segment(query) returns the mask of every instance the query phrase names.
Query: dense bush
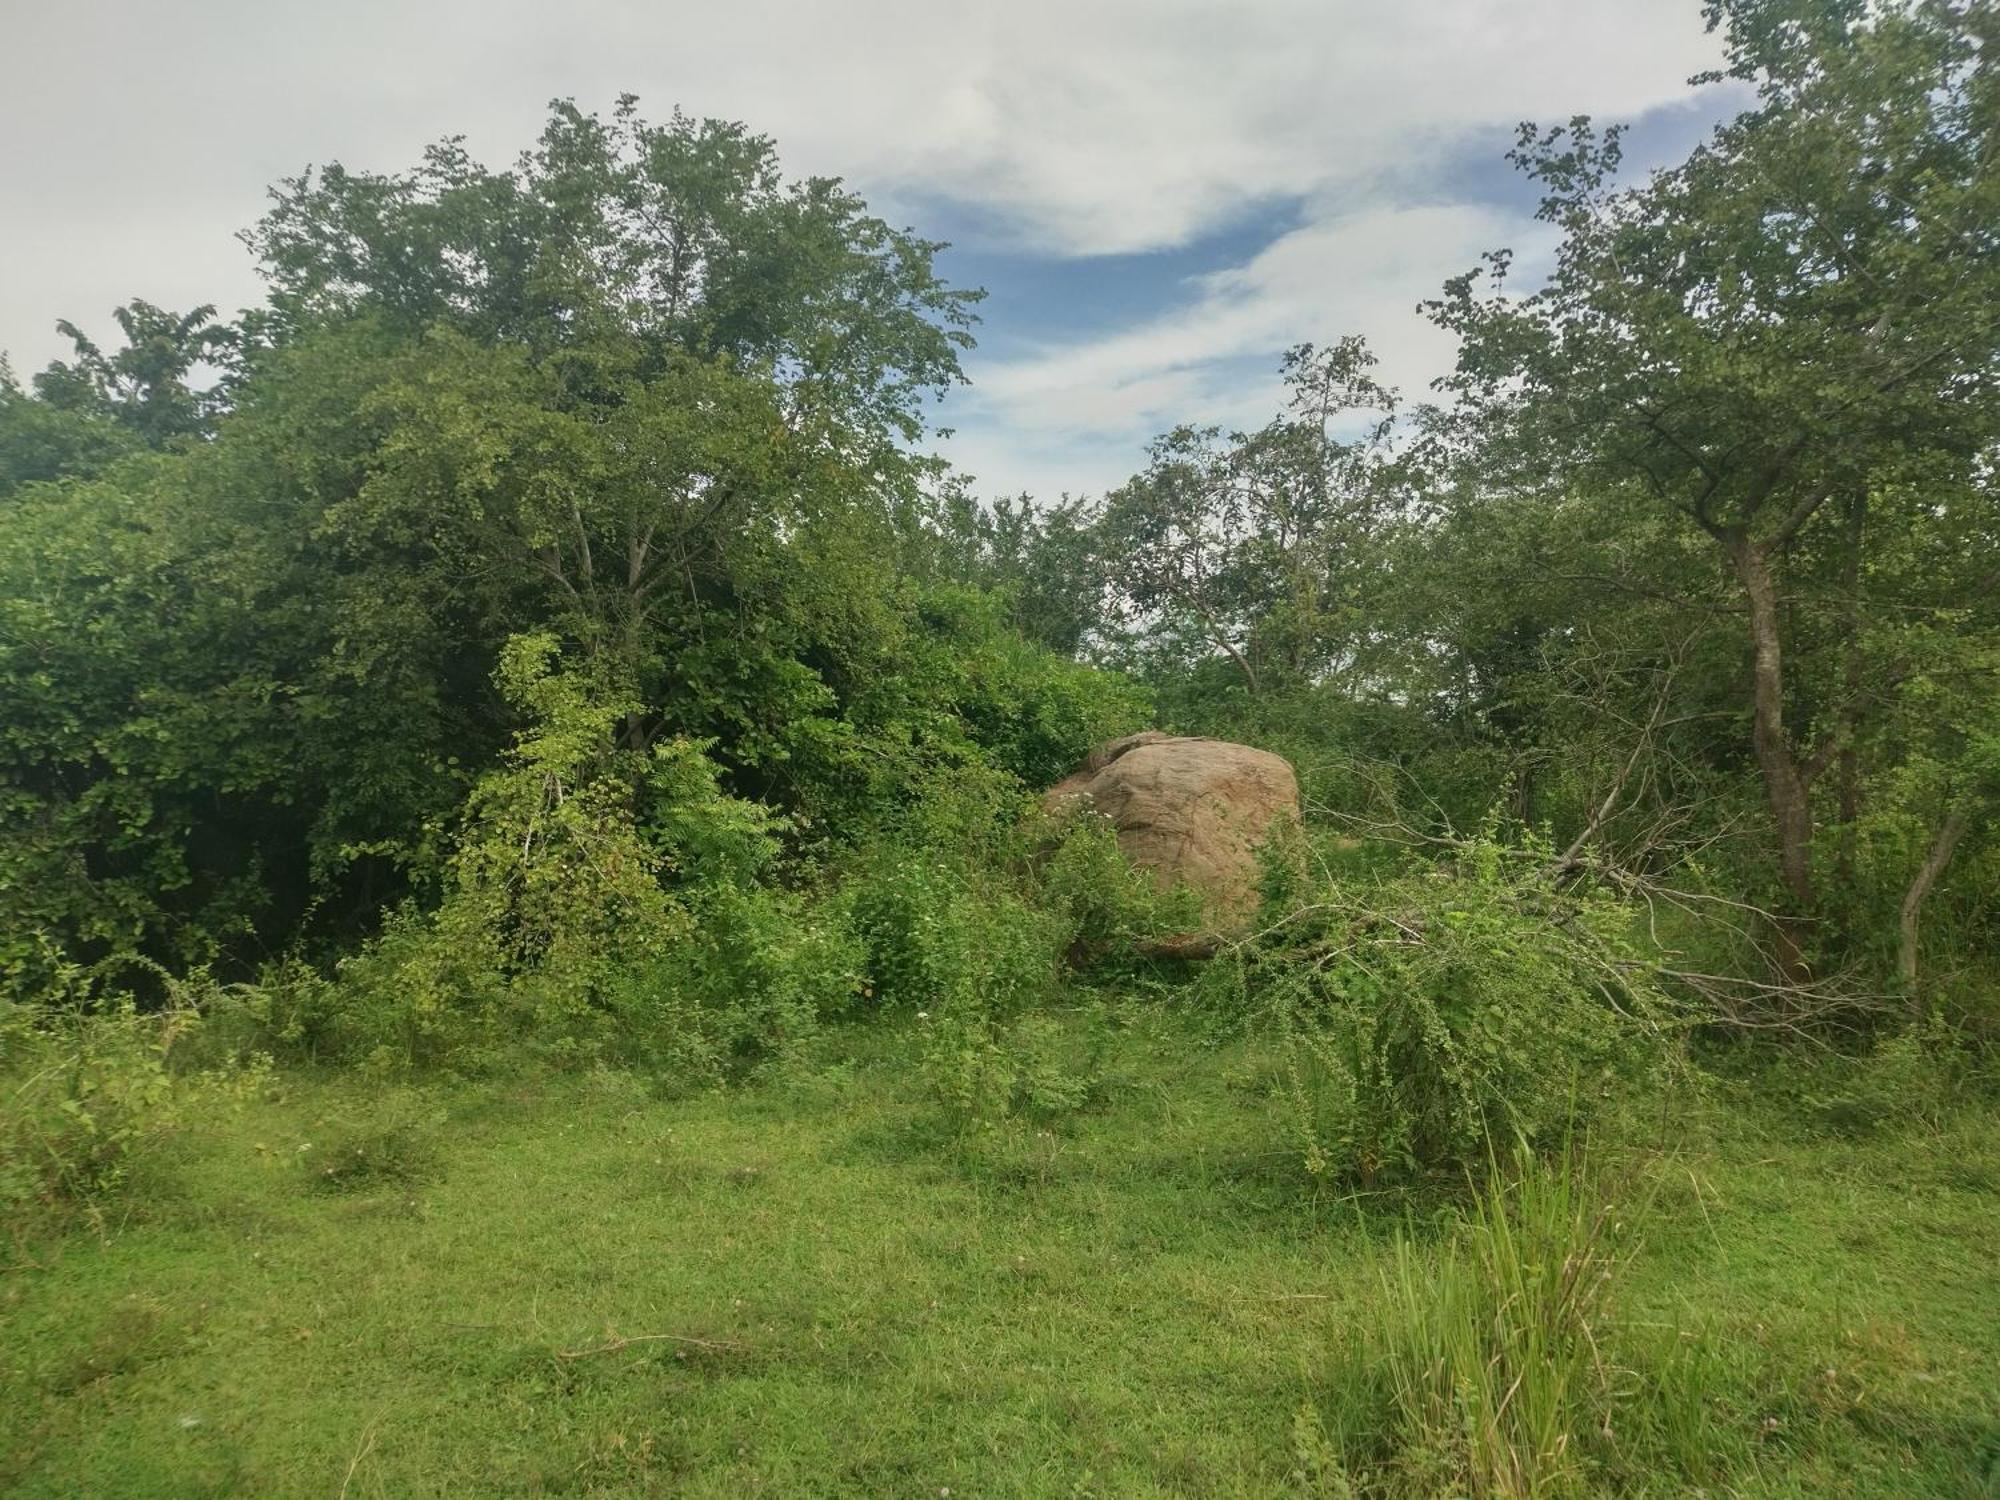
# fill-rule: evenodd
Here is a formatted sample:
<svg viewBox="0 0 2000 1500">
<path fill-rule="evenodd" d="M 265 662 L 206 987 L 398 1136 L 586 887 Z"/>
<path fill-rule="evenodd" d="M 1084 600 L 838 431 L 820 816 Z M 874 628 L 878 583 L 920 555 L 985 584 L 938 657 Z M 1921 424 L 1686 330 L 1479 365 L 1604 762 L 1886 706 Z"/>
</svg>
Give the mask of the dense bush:
<svg viewBox="0 0 2000 1500">
<path fill-rule="evenodd" d="M 203 977 L 169 983 L 170 1002 L 164 1007 L 142 1012 L 130 994 L 105 990 L 72 964 L 51 960 L 57 985 L 28 1001 L 0 1001 L 0 1215 L 23 1229 L 35 1213 L 75 1208 L 93 1212 L 126 1185 L 132 1171 L 185 1124 L 240 1102 L 257 1088 L 270 1059 L 254 1054 L 204 1052 L 199 1044 L 204 1014 L 217 995 Z"/>
<path fill-rule="evenodd" d="M 645 750 L 621 747 L 619 733 L 630 705 L 599 689 L 584 671 L 559 663 L 554 639 L 532 635 L 512 641 L 501 659 L 501 689 L 527 721 L 505 763 L 476 784 L 448 866 L 444 899 L 429 913 L 406 908 L 365 952 L 345 962 L 329 1002 L 335 1047 L 391 1064 L 494 1063 L 523 1045 L 559 1060 L 611 1055 L 654 1061 L 684 1080 L 718 1077 L 727 1063 L 778 1048 L 804 1034 L 852 988 L 855 965 L 840 936 L 825 936 L 800 903 L 761 883 L 778 855 L 782 819 L 722 790 L 719 769 L 696 741 L 668 740 Z"/>
<path fill-rule="evenodd" d="M 1049 1110 L 1073 1107 L 1089 1092 L 1087 1081 L 1067 1063 L 1039 1009 L 1058 999 L 1062 984 L 1096 963 L 1131 959 L 1135 940 L 1179 929 L 1195 910 L 1186 892 L 1165 892 L 1125 860 L 1103 819 L 1073 811 L 1052 819 L 1034 813 L 992 832 L 981 858 L 968 861 L 931 846 L 884 846 L 839 897 L 863 954 L 868 1001 L 913 1013 L 918 1022 L 923 1076 L 934 1095 L 960 1123 L 989 1120 L 1021 1108 Z"/>
<path fill-rule="evenodd" d="M 523 1052 L 561 1065 L 605 1058 L 646 1065 L 675 1086 L 701 1086 L 792 1055 L 833 1017 L 893 1005 L 931 1020 L 931 1068 L 965 1075 L 942 1091 L 981 1107 L 1009 1090 L 964 1081 L 991 1063 L 1000 1033 L 1055 988 L 1067 960 L 1098 954 L 1156 926 L 1171 905 L 1126 865 L 1106 827 L 1089 819 L 1043 823 L 1018 777 L 968 751 L 905 771 L 919 795 L 886 813 L 872 839 L 835 857 L 802 858 L 794 820 L 728 791 L 711 743 L 672 737 L 642 749 L 626 743 L 635 708 L 590 658 L 542 632 L 513 638 L 502 651 L 496 687 L 521 721 L 510 750 L 472 786 L 456 830 L 442 835 L 441 896 L 430 909 L 407 903 L 328 980 L 297 959 L 267 966 L 259 982 L 218 989 L 218 1016 L 230 1033 L 296 1056 L 371 1060 L 382 1067 L 504 1068 Z"/>
<path fill-rule="evenodd" d="M 1676 1052 L 1672 1013 L 1628 937 L 1631 914 L 1618 903 L 1579 887 L 1561 888 L 1546 875 L 1545 852 L 1503 846 L 1489 837 L 1462 846 L 1451 861 L 1366 885 L 1322 880 L 1295 905 L 1267 911 L 1267 933 L 1216 968 L 1208 984 L 1247 997 L 1254 1025 L 1281 1051 L 1309 1170 L 1368 1181 L 1477 1163 L 1495 1140 L 1544 1144 L 1584 1125 L 1619 1079 L 1662 1070 Z"/>
<path fill-rule="evenodd" d="M 1038 902 L 1063 920 L 1073 956 L 1080 960 L 1129 955 L 1135 944 L 1148 936 L 1199 930 L 1203 919 L 1200 898 L 1185 885 L 1163 890 L 1152 875 L 1134 868 L 1120 850 L 1114 829 L 1105 818 L 1072 802 L 1058 812 L 1043 815 L 1042 823 L 1030 832 L 1043 845 L 1038 868 Z"/>
</svg>

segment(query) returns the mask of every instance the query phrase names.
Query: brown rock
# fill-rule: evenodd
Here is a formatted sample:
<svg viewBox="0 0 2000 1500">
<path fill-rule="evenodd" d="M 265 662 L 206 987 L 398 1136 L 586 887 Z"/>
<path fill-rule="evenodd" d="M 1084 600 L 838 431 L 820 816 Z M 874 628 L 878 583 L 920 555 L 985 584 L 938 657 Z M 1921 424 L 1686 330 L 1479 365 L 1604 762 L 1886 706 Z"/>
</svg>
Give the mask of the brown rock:
<svg viewBox="0 0 2000 1500">
<path fill-rule="evenodd" d="M 1135 866 L 1151 871 L 1164 887 L 1184 882 L 1201 896 L 1210 922 L 1225 926 L 1241 924 L 1254 913 L 1258 900 L 1258 850 L 1277 819 L 1297 820 L 1300 794 L 1292 767 L 1279 756 L 1236 743 L 1211 739 L 1174 737 L 1149 731 L 1107 743 L 1090 753 L 1080 768 L 1044 795 L 1044 806 L 1053 811 L 1074 797 L 1084 799 L 1113 824 L 1122 851 Z"/>
</svg>

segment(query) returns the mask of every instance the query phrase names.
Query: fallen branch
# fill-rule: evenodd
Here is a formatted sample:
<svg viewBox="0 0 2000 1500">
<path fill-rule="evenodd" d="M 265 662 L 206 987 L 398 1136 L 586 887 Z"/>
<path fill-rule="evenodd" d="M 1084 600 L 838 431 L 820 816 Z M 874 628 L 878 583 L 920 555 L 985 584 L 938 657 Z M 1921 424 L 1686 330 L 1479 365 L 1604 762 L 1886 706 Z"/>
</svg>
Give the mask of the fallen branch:
<svg viewBox="0 0 2000 1500">
<path fill-rule="evenodd" d="M 344 1500 L 359 1466 L 375 1448 L 376 1431 L 380 1418 L 379 1411 L 364 1430 L 362 1441 L 348 1464 L 338 1495 L 338 1500 Z"/>
<path fill-rule="evenodd" d="M 667 1342 L 718 1352 L 730 1352 L 740 1350 L 742 1346 L 734 1342 L 709 1340 L 670 1333 L 656 1333 L 627 1336 L 613 1336 L 605 1343 L 581 1349 L 555 1352 L 554 1358 L 561 1361 L 572 1361 L 601 1354 L 617 1352 L 636 1345 L 648 1343 Z"/>
<path fill-rule="evenodd" d="M 1197 960 L 1211 958 L 1223 947 L 1225 941 L 1220 935 L 1212 933 L 1184 933 L 1165 936 L 1142 938 L 1135 943 L 1135 950 L 1143 957 L 1183 960 Z"/>
</svg>

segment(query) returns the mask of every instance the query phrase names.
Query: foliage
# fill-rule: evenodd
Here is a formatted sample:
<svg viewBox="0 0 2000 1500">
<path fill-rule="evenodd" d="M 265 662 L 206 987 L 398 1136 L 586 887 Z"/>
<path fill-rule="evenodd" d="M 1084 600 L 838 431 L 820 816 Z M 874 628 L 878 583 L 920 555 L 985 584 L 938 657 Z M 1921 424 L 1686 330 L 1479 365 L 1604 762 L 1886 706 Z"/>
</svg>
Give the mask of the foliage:
<svg viewBox="0 0 2000 1500">
<path fill-rule="evenodd" d="M 1879 1035 L 1865 1051 L 1836 1052 L 1810 1067 L 1766 1070 L 1761 1086 L 1796 1110 L 1799 1118 L 1835 1138 L 1855 1139 L 1896 1132 L 1912 1138 L 1943 1133 L 1953 1121 L 2000 1086 L 1990 1047 L 1934 1013 L 1901 1031 Z"/>
<path fill-rule="evenodd" d="M 1474 484 L 1487 491 L 1584 490 L 1619 503 L 1649 526 L 1663 516 L 1724 572 L 1742 655 L 1736 695 L 1769 811 L 1768 865 L 1776 874 L 1782 973 L 1791 980 L 1806 973 L 1804 918 L 1825 917 L 1815 863 L 1816 783 L 1864 727 L 1899 711 L 1899 689 L 1937 649 L 1919 642 L 1937 628 L 1958 637 L 1981 615 L 1970 657 L 1990 654 L 1992 578 L 1982 565 L 1930 551 L 1945 535 L 1980 534 L 1979 555 L 1991 549 L 1991 453 L 2000 428 L 2000 287 L 1992 228 L 2000 212 L 1990 154 L 2000 101 L 1983 54 L 1993 38 L 1983 7 L 1941 3 L 1881 8 L 1790 0 L 1718 0 L 1708 17 L 1724 34 L 1732 76 L 1756 87 L 1756 103 L 1676 166 L 1619 190 L 1620 136 L 1581 118 L 1547 131 L 1524 125 L 1514 158 L 1545 191 L 1540 215 L 1563 234 L 1552 275 L 1523 298 L 1505 291 L 1506 254 L 1449 284 L 1432 315 L 1463 341 L 1455 387 Z M 1857 764 L 1842 764 L 1844 822 L 1862 799 Z"/>
<path fill-rule="evenodd" d="M 177 1099 L 164 1059 L 174 1040 L 170 1027 L 187 1019 L 142 1018 L 132 1011 L 48 1022 L 28 1006 L 10 1006 L 3 1034 L 9 1056 L 5 1141 L 0 1143 L 0 1186 L 9 1215 L 61 1200 L 87 1203 L 120 1187 L 138 1148 L 178 1123 Z"/>
<path fill-rule="evenodd" d="M 231 325 L 134 301 L 25 386 L 0 365 L 0 1197 L 25 1275 L 0 1292 L 0 1489 L 301 1490 L 621 1489 L 1413 1494 L 1962 1492 L 1991 1475 L 1990 1399 L 2000 1367 L 1975 1256 L 1991 1216 L 2000 777 L 1994 28 L 1983 5 L 1719 0 L 1707 9 L 1751 104 L 1680 163 L 1626 186 L 1616 129 L 1524 127 L 1516 152 L 1559 239 L 1547 282 L 1517 291 L 1499 254 L 1429 307 L 1463 352 L 1440 407 L 1404 409 L 1358 339 L 1290 352 L 1285 411 L 1250 432 L 1186 422 L 1103 499 L 981 498 L 925 449 L 929 399 L 958 380 L 977 296 L 940 279 L 938 244 L 886 224 L 834 179 L 785 180 L 773 144 L 735 124 L 555 106 L 535 148 L 498 171 L 447 139 L 409 173 L 306 172 L 249 235 L 271 295 Z M 1261 916 L 1201 972 L 1155 956 L 1196 926 L 1193 900 L 1129 866 L 1107 821 L 1036 802 L 1096 744 L 1149 724 L 1268 746 L 1299 770 L 1306 824 L 1265 845 Z M 1649 1251 L 1574 1151 L 1650 1178 Z M 1684 1026 L 1717 1076 L 1685 1091 Z"/>
<path fill-rule="evenodd" d="M 823 905 L 767 890 L 727 887 L 690 893 L 687 900 L 693 930 L 667 954 L 624 975 L 610 1005 L 626 1028 L 617 1050 L 626 1055 L 652 1059 L 670 1077 L 710 1083 L 795 1059 L 827 1022 L 850 1013 L 863 986 L 863 949 L 852 933 Z M 654 1019 L 677 1001 L 682 1008 L 674 1031 L 666 1031 Z"/>
<path fill-rule="evenodd" d="M 1544 1145 L 1583 1128 L 1621 1079 L 1660 1074 L 1675 1052 L 1670 1010 L 1628 934 L 1632 914 L 1602 894 L 1549 879 L 1545 852 L 1503 846 L 1489 833 L 1457 850 L 1451 862 L 1367 886 L 1324 881 L 1295 906 L 1269 909 L 1267 933 L 1218 972 L 1214 987 L 1241 986 L 1258 1029 L 1268 1034 L 1286 1059 L 1286 1080 L 1309 1171 L 1369 1182 L 1476 1164 L 1497 1139 Z"/>
<path fill-rule="evenodd" d="M 203 363 L 226 361 L 237 343 L 237 331 L 214 323 L 216 309 L 209 304 L 178 315 L 139 299 L 113 312 L 125 339 L 124 347 L 108 354 L 69 320 L 60 321 L 57 328 L 73 342 L 73 362 L 56 361 L 33 379 L 36 395 L 53 410 L 103 419 L 128 432 L 146 447 L 159 448 L 207 434 L 222 398 L 219 390 L 198 391 L 189 385 L 189 376 Z"/>
<path fill-rule="evenodd" d="M 197 1065 L 205 976 L 171 984 L 169 1006 L 142 1013 L 130 993 L 108 990 L 74 964 L 57 963 L 52 985 L 30 998 L 0 1002 L 0 1211 L 25 1229 L 31 1215 L 77 1208 L 100 1217 L 105 1204 L 126 1187 L 136 1167 L 191 1120 L 209 1124 L 255 1092 L 270 1064 L 267 1056 L 232 1054 Z"/>
<path fill-rule="evenodd" d="M 560 357 L 580 389 L 589 389 L 607 343 L 627 341 L 642 362 L 680 351 L 702 362 L 721 354 L 780 373 L 795 417 L 839 423 L 847 442 L 866 442 L 869 461 L 893 461 L 886 438 L 918 435 L 920 398 L 955 381 L 978 293 L 950 289 L 932 271 L 937 244 L 889 227 L 833 178 L 784 182 L 772 142 L 730 122 L 674 116 L 664 124 L 648 123 L 627 94 L 607 120 L 558 100 L 539 143 L 510 170 L 492 171 L 470 158 L 460 137 L 437 143 L 413 172 L 379 176 L 330 165 L 282 183 L 271 211 L 248 237 L 273 281 L 272 320 L 283 334 L 367 311 L 414 330 L 448 324 L 481 343 L 516 344 Z"/>
<path fill-rule="evenodd" d="M 1047 826 L 1033 833 L 1047 844 L 1037 876 L 1036 901 L 1063 921 L 1071 955 L 1084 960 L 1127 954 L 1144 938 L 1198 930 L 1203 916 L 1198 896 L 1184 887 L 1163 891 L 1153 875 L 1134 868 L 1120 851 L 1115 830 L 1105 817 L 1073 802 L 1046 818 Z"/>
<path fill-rule="evenodd" d="M 1357 610 L 1371 544 L 1406 502 L 1390 449 L 1398 399 L 1369 373 L 1376 361 L 1361 341 L 1349 338 L 1326 351 L 1302 344 L 1284 358 L 1290 410 L 1255 434 L 1232 433 L 1225 445 L 1217 428 L 1184 426 L 1156 440 L 1145 472 L 1108 497 L 1097 525 L 1099 553 L 1105 558 L 1116 619 L 1142 629 L 1135 644 L 1139 656 L 1176 669 L 1213 651 L 1228 657 L 1248 694 L 1318 681 L 1355 669 L 1367 629 Z M 1336 434 L 1359 418 L 1364 431 L 1350 440 Z"/>
<path fill-rule="evenodd" d="M 864 999 L 915 1013 L 921 1034 L 920 1064 L 930 1088 L 955 1116 L 969 1120 L 1007 1111 L 1013 1101 L 1015 1074 L 1004 1040 L 1007 1029 L 1027 1008 L 1054 997 L 1066 948 L 1061 918 L 1036 908 L 1000 882 L 955 870 L 932 851 L 886 848 L 847 896 L 849 919 L 864 952 Z"/>
<path fill-rule="evenodd" d="M 764 1054 L 780 1055 L 840 1007 L 855 985 L 856 954 L 837 925 L 829 929 L 800 903 L 759 884 L 778 852 L 781 823 L 760 805 L 728 796 L 701 744 L 674 739 L 642 751 L 617 748 L 615 730 L 628 708 L 593 689 L 587 677 L 555 665 L 553 638 L 518 637 L 502 656 L 502 689 L 529 719 L 505 765 L 475 786 L 448 871 L 447 893 L 435 913 L 403 916 L 371 953 L 346 965 L 343 1019 L 351 1047 L 373 1050 L 386 1061 L 495 1060 L 525 1039 L 554 1056 L 644 1056 L 680 1082 L 703 1082 Z"/>
<path fill-rule="evenodd" d="M 511 710 L 490 683 L 507 638 L 554 631 L 629 708 L 617 731 L 631 749 L 682 736 L 710 741 L 735 791 L 856 838 L 904 789 L 885 769 L 981 752 L 980 735 L 1020 714 L 1035 736 L 1014 758 L 1025 768 L 1070 751 L 1094 714 L 1086 674 L 980 624 L 976 641 L 936 640 L 900 537 L 930 464 L 910 452 L 926 393 L 955 380 L 972 299 L 934 276 L 934 245 L 887 228 L 833 182 L 785 183 L 767 142 L 720 122 L 647 125 L 627 100 L 608 123 L 561 105 L 539 152 L 513 172 L 490 173 L 447 145 L 408 178 L 326 172 L 287 185 L 254 240 L 273 283 L 273 303 L 228 329 L 136 303 L 120 312 L 129 346 L 109 353 L 78 334 L 78 357 L 36 376 L 33 395 L 0 381 L 0 481 L 12 492 L 0 540 L 0 804 L 10 856 L 0 876 L 0 964 L 25 963 L 42 928 L 87 962 L 210 962 L 238 977 L 303 938 L 322 961 L 349 949 L 403 899 L 437 900 L 458 804 L 506 748 Z M 190 362 L 222 358 L 227 378 L 209 391 L 189 389 Z M 947 668 L 971 678 L 967 721 L 954 712 Z M 141 463 L 111 460 L 147 443 L 170 451 Z"/>
<path fill-rule="evenodd" d="M 0 355 L 0 502 L 8 499 L 23 486 L 40 481 L 94 475 L 133 447 L 132 438 L 107 418 L 53 406 L 24 392 L 4 358 Z"/>
<path fill-rule="evenodd" d="M 920 1029 L 919 1067 L 926 1084 L 951 1121 L 961 1126 L 992 1122 L 1024 1103 L 1050 1101 L 1064 1088 L 1050 1064 L 1041 1025 L 1028 1008 L 1053 997 L 1061 956 L 1055 922 L 1015 901 L 963 909 L 941 936 L 957 961 L 950 985 L 916 1016 Z"/>
<path fill-rule="evenodd" d="M 916 1014 L 923 1077 L 948 1114 L 961 1125 L 992 1122 L 1021 1109 L 1057 1114 L 1079 1106 L 1093 1093 L 1092 1068 L 1054 1044 L 1045 1010 L 1059 998 L 1065 979 L 1088 973 L 1093 964 L 1129 962 L 1137 940 L 1185 929 L 1198 907 L 1183 893 L 1162 893 L 1150 877 L 1128 865 L 1103 819 L 1071 811 L 1052 821 L 1034 817 L 1007 830 L 1008 849 L 962 865 L 932 847 L 888 846 L 845 888 L 839 899 L 864 957 L 863 1001 Z"/>
<path fill-rule="evenodd" d="M 349 966 L 349 981 L 359 990 L 356 1018 L 383 1061 L 424 1061 L 463 1047 L 494 1047 L 516 1033 L 562 1046 L 590 1048 L 608 1024 L 603 997 L 624 971 L 664 951 L 688 922 L 656 878 L 661 856 L 640 837 L 633 807 L 646 758 L 639 752 L 618 748 L 612 731 L 626 711 L 620 700 L 593 693 L 577 674 L 552 667 L 557 641 L 542 635 L 516 638 L 501 655 L 500 690 L 529 720 L 503 765 L 475 784 L 448 871 L 445 897 L 434 914 L 405 914 L 371 953 Z"/>
<path fill-rule="evenodd" d="M 1109 623 L 1104 610 L 1104 571 L 1108 563 L 1095 504 L 1065 495 L 1050 503 L 1025 494 L 982 503 L 962 478 L 951 480 L 933 499 L 926 515 L 926 543 L 943 575 L 1002 597 L 1012 624 L 1028 640 L 1072 657 L 1101 644 Z"/>
</svg>

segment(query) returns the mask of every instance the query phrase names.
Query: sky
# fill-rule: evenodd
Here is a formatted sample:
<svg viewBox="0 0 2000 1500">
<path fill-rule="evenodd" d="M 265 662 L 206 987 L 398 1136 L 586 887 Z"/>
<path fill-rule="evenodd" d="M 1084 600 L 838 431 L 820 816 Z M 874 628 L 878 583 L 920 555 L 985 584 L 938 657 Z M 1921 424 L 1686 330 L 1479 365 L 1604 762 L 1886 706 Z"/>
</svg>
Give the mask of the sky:
<svg viewBox="0 0 2000 1500">
<path fill-rule="evenodd" d="M 253 263 L 234 235 L 259 217 L 268 185 L 313 163 L 397 171 L 440 136 L 463 133 L 476 157 L 500 165 L 533 141 L 552 97 L 607 111 L 627 91 L 656 119 L 672 109 L 739 120 L 774 138 L 787 171 L 841 176 L 885 218 L 953 244 L 939 262 L 946 280 L 988 289 L 964 387 L 933 414 L 952 434 L 938 445 L 987 494 L 1099 494 L 1140 468 L 1149 438 L 1181 422 L 1255 427 L 1279 409 L 1278 357 L 1290 344 L 1363 334 L 1381 357 L 1384 378 L 1416 396 L 1451 364 L 1451 344 L 1414 307 L 1490 248 L 1513 248 L 1522 281 L 1551 249 L 1529 191 L 1503 159 L 1517 122 L 1585 115 L 1629 124 L 1627 162 L 1636 172 L 1677 159 L 1738 102 L 1726 87 L 1687 84 L 1720 56 L 1695 0 L 992 0 L 739 0 L 697 5 L 671 0 L 0 0 L 0 345 L 21 377 L 67 351 L 55 319 L 109 331 L 110 309 L 135 296 L 178 310 L 212 301 L 228 314 L 261 298 Z"/>
</svg>

